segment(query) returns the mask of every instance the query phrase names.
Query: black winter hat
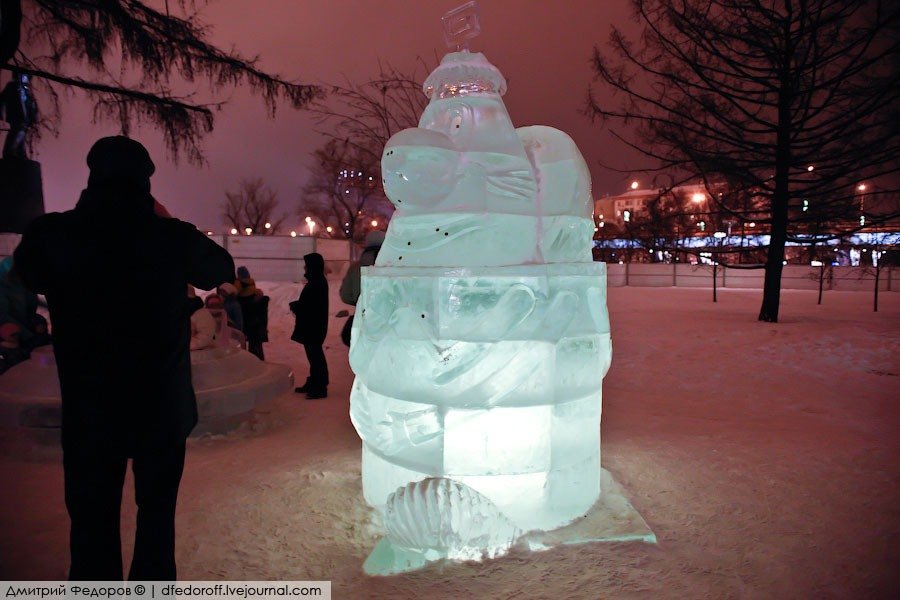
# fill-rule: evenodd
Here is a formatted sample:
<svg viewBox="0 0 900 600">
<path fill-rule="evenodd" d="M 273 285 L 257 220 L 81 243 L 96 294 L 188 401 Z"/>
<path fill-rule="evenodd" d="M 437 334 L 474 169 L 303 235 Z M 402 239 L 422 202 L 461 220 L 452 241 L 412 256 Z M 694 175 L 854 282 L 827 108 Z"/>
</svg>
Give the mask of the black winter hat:
<svg viewBox="0 0 900 600">
<path fill-rule="evenodd" d="M 324 276 L 325 268 L 324 257 L 318 253 L 311 253 L 303 256 L 307 273 L 308 276 L 316 275 L 316 276 L 320 275 Z"/>
<path fill-rule="evenodd" d="M 93 145 L 87 156 L 87 164 L 90 170 L 90 182 L 99 183 L 109 180 L 132 180 L 143 181 L 148 180 L 155 171 L 155 167 L 146 148 L 138 142 L 123 136 L 112 136 L 102 138 Z"/>
</svg>

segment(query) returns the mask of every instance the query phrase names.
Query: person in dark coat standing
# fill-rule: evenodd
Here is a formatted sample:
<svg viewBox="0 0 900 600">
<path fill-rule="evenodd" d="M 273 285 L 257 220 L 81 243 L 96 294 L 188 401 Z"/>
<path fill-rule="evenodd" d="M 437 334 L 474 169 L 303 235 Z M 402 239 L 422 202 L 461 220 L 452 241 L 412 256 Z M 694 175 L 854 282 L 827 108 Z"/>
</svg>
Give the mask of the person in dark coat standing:
<svg viewBox="0 0 900 600">
<path fill-rule="evenodd" d="M 185 291 L 189 283 L 207 290 L 233 278 L 234 266 L 231 255 L 190 224 L 170 217 L 150 194 L 150 177 L 156 168 L 143 145 L 129 138 L 118 136 L 99 139 L 86 157 L 91 176 L 74 210 L 40 216 L 28 226 L 13 256 L 19 276 L 27 287 L 46 296 L 53 326 L 53 343 L 62 397 L 62 436 L 65 500 L 70 518 L 71 580 L 121 580 L 123 574 L 119 526 L 122 491 L 129 457 L 132 461 L 138 510 L 134 553 L 128 577 L 132 580 L 175 580 L 174 520 L 177 495 L 184 464 L 186 439 L 199 418 L 192 384 L 189 345 L 191 330 Z M 108 302 L 110 288 L 128 302 Z"/>
<path fill-rule="evenodd" d="M 327 397 L 327 386 L 329 382 L 327 364 L 322 346 L 326 337 L 328 321 L 328 288 L 323 257 L 317 253 L 304 255 L 306 284 L 303 288 L 298 299 L 289 305 L 296 319 L 294 330 L 291 339 L 303 345 L 310 365 L 310 374 L 304 386 L 295 388 L 295 393 L 307 393 L 307 399 L 318 399 Z"/>
</svg>

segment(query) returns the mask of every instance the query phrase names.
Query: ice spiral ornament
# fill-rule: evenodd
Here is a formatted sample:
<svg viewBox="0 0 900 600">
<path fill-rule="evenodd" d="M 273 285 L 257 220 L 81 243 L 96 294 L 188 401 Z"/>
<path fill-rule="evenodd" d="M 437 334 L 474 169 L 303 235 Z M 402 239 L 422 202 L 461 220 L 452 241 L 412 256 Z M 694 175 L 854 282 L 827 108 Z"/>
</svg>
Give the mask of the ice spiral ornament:
<svg viewBox="0 0 900 600">
<path fill-rule="evenodd" d="M 383 187 L 396 209 L 375 266 L 363 269 L 362 290 L 353 329 L 350 361 L 356 377 L 351 394 L 351 417 L 363 442 L 363 491 L 369 504 L 383 508 L 397 489 L 430 477 L 457 482 L 490 501 L 498 515 L 522 531 L 554 529 L 586 513 L 599 497 L 601 385 L 611 359 L 605 264 L 592 262 L 590 247 L 594 229 L 588 169 L 575 144 L 565 133 L 544 126 L 515 129 L 501 99 L 507 85 L 501 73 L 479 53 L 449 53 L 424 84 L 430 100 L 417 128 L 399 132 L 387 143 L 382 157 Z M 427 510 L 454 512 L 453 501 L 448 500 Z"/>
</svg>

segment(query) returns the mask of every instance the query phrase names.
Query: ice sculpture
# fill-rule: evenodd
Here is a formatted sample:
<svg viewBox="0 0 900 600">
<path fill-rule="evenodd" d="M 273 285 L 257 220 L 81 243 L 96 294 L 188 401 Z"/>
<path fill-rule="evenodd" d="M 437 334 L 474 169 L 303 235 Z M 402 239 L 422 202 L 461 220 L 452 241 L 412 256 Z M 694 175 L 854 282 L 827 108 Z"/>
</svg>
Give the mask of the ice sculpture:
<svg viewBox="0 0 900 600">
<path fill-rule="evenodd" d="M 501 98 L 507 87 L 502 74 L 480 54 L 463 51 L 447 54 L 423 86 L 431 98 L 418 127 L 397 133 L 385 146 L 382 163 L 384 189 L 396 208 L 375 266 L 363 269 L 362 291 L 353 328 L 350 361 L 356 376 L 351 395 L 351 418 L 363 442 L 362 470 L 364 494 L 368 504 L 385 509 L 389 540 L 407 548 L 414 539 L 470 540 L 471 548 L 445 543 L 443 556 L 499 555 L 510 542 L 510 527 L 523 531 L 558 528 L 585 514 L 599 496 L 601 384 L 611 358 L 604 263 L 593 263 L 590 249 L 593 227 L 589 171 L 575 144 L 565 133 L 544 126 L 514 128 Z M 397 534 L 397 498 L 403 498 L 403 519 L 439 529 L 415 538 Z M 496 515 L 477 525 L 478 535 L 468 535 L 474 516 Z M 421 480 L 429 480 L 428 493 L 411 493 Z M 454 511 L 454 517 L 435 518 L 434 510 Z M 438 486 L 432 477 L 454 482 Z M 420 551 L 435 552 L 424 541 Z M 453 507 L 464 498 L 468 508 Z"/>
</svg>

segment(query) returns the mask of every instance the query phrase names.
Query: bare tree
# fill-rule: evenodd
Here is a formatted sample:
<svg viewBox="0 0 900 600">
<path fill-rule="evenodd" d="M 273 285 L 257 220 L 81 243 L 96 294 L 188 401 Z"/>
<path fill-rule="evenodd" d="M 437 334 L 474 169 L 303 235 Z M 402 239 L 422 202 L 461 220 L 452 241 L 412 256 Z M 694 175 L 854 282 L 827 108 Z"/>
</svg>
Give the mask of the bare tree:
<svg viewBox="0 0 900 600">
<path fill-rule="evenodd" d="M 331 86 L 326 96 L 320 96 L 311 103 L 309 109 L 315 116 L 320 132 L 330 140 L 344 141 L 356 152 L 362 164 L 380 166 L 381 153 L 388 139 L 401 130 L 416 126 L 429 99 L 424 95 L 419 77 L 422 70 L 421 80 L 431 70 L 424 60 L 420 59 L 412 72 L 404 72 L 388 64 L 379 64 L 379 73 L 375 78 L 360 84 L 347 80 L 344 84 Z"/>
<path fill-rule="evenodd" d="M 278 206 L 278 201 L 276 193 L 266 186 L 260 178 L 244 179 L 240 181 L 236 192 L 225 191 L 226 199 L 223 206 L 223 218 L 226 225 L 237 230 L 239 234 L 248 233 L 254 235 L 271 235 L 275 233 L 286 219 L 286 215 L 275 217 L 275 210 Z"/>
<path fill-rule="evenodd" d="M 312 177 L 304 189 L 304 202 L 299 210 L 300 214 L 318 214 L 325 220 L 324 214 L 333 217 L 344 237 L 351 242 L 351 260 L 353 252 L 353 242 L 360 241 L 371 227 L 367 225 L 375 216 L 387 221 L 394 209 L 384 195 L 380 179 L 380 154 L 376 159 L 369 153 L 348 141 L 331 140 L 313 153 L 316 163 Z"/>
<path fill-rule="evenodd" d="M 418 67 L 408 74 L 390 65 L 380 65 L 378 76 L 361 84 L 349 82 L 329 88 L 327 96 L 316 99 L 310 107 L 327 142 L 314 153 L 313 173 L 310 184 L 306 186 L 303 211 L 315 205 L 333 214 L 346 238 L 358 242 L 370 228 L 371 216 L 387 220 L 394 210 L 383 193 L 380 161 L 384 146 L 390 137 L 401 130 L 417 126 L 419 118 L 428 102 L 418 78 L 420 71 L 428 71 L 428 65 L 420 59 Z M 351 256 L 354 250 L 351 242 Z"/>
<path fill-rule="evenodd" d="M 631 0 L 644 31 L 639 44 L 633 44 L 614 26 L 610 39 L 612 59 L 596 48 L 593 63 L 597 78 L 623 100 L 617 105 L 603 104 L 592 94 L 587 111 L 594 117 L 635 127 L 634 138 L 614 129 L 613 134 L 651 159 L 651 169 L 674 170 L 709 184 L 725 178 L 731 193 L 713 197 L 717 210 L 739 217 L 741 199 L 751 196 L 763 200 L 766 216 L 757 223 L 770 233 L 760 320 L 774 322 L 778 320 L 782 268 L 787 241 L 807 243 L 811 237 L 824 238 L 809 227 L 809 222 L 828 223 L 827 237 L 836 237 L 897 217 L 890 211 L 871 216 L 866 225 L 847 217 L 859 208 L 854 203 L 859 182 L 897 174 L 900 162 L 900 5 L 879 0 L 777 0 L 768 4 L 753 0 Z M 891 192 L 896 184 L 885 183 L 884 192 Z"/>
<path fill-rule="evenodd" d="M 279 101 L 285 101 L 296 108 L 302 108 L 322 94 L 320 88 L 288 81 L 259 69 L 256 58 L 246 58 L 233 51 L 226 52 L 206 42 L 209 29 L 198 21 L 194 0 L 173 1 L 181 16 L 170 14 L 168 0 L 162 12 L 139 0 L 0 0 L 0 70 L 16 70 L 32 77 L 40 94 L 50 98 L 51 110 L 44 110 L 44 126 L 54 130 L 59 117 L 59 90 L 74 88 L 83 91 L 94 104 L 94 118 L 116 121 L 126 135 L 133 123 L 147 122 L 162 130 L 167 147 L 176 160 L 183 151 L 190 162 L 202 162 L 199 140 L 213 128 L 213 110 L 221 104 L 211 101 L 204 104 L 191 93 L 180 95 L 173 90 L 188 87 L 196 81 L 206 81 L 212 96 L 226 88 L 246 87 L 261 96 L 272 117 Z M 126 83 L 128 77 L 137 81 Z"/>
</svg>

